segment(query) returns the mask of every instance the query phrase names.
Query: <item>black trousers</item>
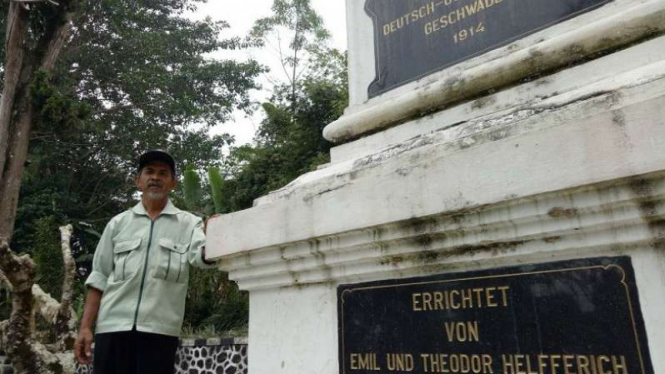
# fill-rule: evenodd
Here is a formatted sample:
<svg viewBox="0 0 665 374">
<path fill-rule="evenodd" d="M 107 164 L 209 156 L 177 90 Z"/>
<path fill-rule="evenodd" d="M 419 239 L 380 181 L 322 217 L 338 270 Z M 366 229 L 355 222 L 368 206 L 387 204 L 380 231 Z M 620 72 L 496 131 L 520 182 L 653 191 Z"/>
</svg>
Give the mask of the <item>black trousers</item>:
<svg viewBox="0 0 665 374">
<path fill-rule="evenodd" d="M 93 369 L 95 374 L 174 374 L 175 354 L 179 342 L 177 337 L 133 331 L 128 331 L 96 334 L 95 341 Z"/>
</svg>

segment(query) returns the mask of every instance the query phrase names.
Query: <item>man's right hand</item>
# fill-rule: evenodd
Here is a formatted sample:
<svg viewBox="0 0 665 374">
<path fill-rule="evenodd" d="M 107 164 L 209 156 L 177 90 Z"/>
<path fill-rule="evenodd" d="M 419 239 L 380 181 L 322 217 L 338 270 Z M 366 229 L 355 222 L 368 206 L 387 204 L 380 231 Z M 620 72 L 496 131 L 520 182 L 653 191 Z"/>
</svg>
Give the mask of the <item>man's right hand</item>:
<svg viewBox="0 0 665 374">
<path fill-rule="evenodd" d="M 95 288 L 89 287 L 86 297 L 86 301 L 83 314 L 81 321 L 81 327 L 74 346 L 75 356 L 79 363 L 85 365 L 91 363 L 92 359 L 92 352 L 91 347 L 94 339 L 93 328 L 98 313 L 103 292 Z"/>
<path fill-rule="evenodd" d="M 75 356 L 78 362 L 83 365 L 87 365 L 91 363 L 92 359 L 92 355 L 91 348 L 93 341 L 93 332 L 89 329 L 85 328 L 80 331 L 78 336 L 75 342 L 74 348 L 75 352 Z"/>
</svg>

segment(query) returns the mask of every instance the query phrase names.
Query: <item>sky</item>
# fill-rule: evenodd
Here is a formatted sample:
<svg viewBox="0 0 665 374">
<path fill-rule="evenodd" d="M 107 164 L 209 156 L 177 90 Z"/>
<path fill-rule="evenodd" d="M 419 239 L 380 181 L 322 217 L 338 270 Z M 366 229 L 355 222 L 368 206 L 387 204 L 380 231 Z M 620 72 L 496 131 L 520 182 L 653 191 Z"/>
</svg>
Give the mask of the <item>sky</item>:
<svg viewBox="0 0 665 374">
<path fill-rule="evenodd" d="M 214 20 L 224 20 L 230 24 L 230 28 L 223 33 L 221 37 L 239 36 L 244 37 L 251 28 L 255 20 L 271 15 L 272 0 L 208 0 L 208 3 L 199 5 L 199 9 L 191 17 L 195 19 L 201 19 L 209 16 Z M 325 26 L 332 34 L 331 46 L 343 50 L 347 49 L 345 7 L 345 0 L 311 0 L 311 4 L 319 15 L 323 18 Z M 227 133 L 234 135 L 236 139 L 236 146 L 250 143 L 264 115 L 259 109 L 252 117 L 248 118 L 241 112 L 235 114 L 234 119 L 224 124 L 218 125 L 212 130 L 212 134 Z M 271 68 L 273 73 L 260 77 L 259 82 L 265 87 L 271 87 L 269 79 L 282 78 L 278 73 L 281 69 L 276 51 L 268 49 L 261 50 L 250 50 L 230 53 L 226 51 L 214 56 L 222 59 L 231 57 L 241 60 L 245 60 L 250 57 Z M 261 102 L 269 97 L 270 93 L 265 90 L 261 92 L 252 92 L 252 99 Z"/>
</svg>

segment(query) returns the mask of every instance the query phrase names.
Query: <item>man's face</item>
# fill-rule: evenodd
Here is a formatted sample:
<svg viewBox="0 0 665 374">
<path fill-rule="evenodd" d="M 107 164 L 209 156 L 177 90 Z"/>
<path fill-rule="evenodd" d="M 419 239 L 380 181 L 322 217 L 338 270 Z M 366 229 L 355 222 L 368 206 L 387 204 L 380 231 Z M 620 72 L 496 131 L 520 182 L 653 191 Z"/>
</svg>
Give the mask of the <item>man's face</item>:
<svg viewBox="0 0 665 374">
<path fill-rule="evenodd" d="M 176 187 L 177 181 L 170 168 L 166 163 L 155 161 L 146 165 L 134 179 L 138 189 L 143 192 L 145 198 L 157 200 L 162 200 L 167 198 L 169 192 Z"/>
</svg>

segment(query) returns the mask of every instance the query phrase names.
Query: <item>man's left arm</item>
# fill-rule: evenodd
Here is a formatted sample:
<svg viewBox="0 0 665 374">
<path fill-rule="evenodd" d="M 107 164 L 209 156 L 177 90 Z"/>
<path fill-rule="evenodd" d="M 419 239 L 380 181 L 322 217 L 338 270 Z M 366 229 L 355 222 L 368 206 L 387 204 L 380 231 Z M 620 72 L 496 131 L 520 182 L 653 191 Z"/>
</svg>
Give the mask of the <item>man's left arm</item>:
<svg viewBox="0 0 665 374">
<path fill-rule="evenodd" d="M 206 269 L 209 268 L 215 268 L 217 263 L 205 260 L 205 245 L 206 241 L 205 236 L 203 229 L 204 226 L 202 221 L 198 220 L 197 224 L 195 226 L 192 231 L 192 235 L 190 243 L 189 260 L 190 264 L 197 267 Z"/>
</svg>

